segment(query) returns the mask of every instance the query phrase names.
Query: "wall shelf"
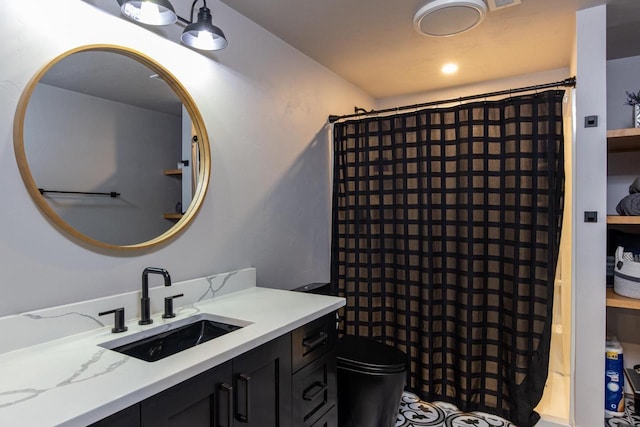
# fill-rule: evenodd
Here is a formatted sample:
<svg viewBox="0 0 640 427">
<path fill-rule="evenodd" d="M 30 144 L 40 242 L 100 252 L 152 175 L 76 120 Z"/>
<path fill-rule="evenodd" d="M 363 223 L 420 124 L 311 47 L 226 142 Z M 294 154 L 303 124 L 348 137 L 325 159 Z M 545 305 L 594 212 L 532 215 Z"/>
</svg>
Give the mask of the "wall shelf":
<svg viewBox="0 0 640 427">
<path fill-rule="evenodd" d="M 607 224 L 614 225 L 640 225 L 640 216 L 634 216 L 612 215 L 607 215 Z"/>
<path fill-rule="evenodd" d="M 640 299 L 630 298 L 622 296 L 617 294 L 609 287 L 606 291 L 606 305 L 609 307 L 624 308 L 629 309 L 640 310 Z"/>
<path fill-rule="evenodd" d="M 608 152 L 612 153 L 634 151 L 640 151 L 640 128 L 630 128 L 626 129 L 607 130 L 607 144 Z"/>
</svg>

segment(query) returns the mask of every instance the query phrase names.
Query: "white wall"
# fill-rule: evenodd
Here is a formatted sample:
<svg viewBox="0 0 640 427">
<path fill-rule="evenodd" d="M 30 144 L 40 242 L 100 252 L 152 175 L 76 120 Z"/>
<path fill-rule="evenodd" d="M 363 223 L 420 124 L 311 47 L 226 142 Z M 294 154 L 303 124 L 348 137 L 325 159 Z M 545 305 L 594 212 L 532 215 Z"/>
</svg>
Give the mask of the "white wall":
<svg viewBox="0 0 640 427">
<path fill-rule="evenodd" d="M 633 108 L 626 104 L 626 92 L 631 92 L 638 93 L 640 90 L 640 56 L 635 56 L 607 61 L 606 71 L 607 73 L 607 129 L 620 129 L 633 127 Z"/>
<path fill-rule="evenodd" d="M 574 272 L 574 348 L 575 426 L 588 427 L 601 424 L 604 417 L 604 386 L 603 382 L 605 327 L 605 288 L 606 196 L 606 131 L 607 127 L 606 90 L 606 5 L 579 11 L 576 16 L 577 50 L 576 58 L 578 83 L 576 89 L 576 129 L 574 175 L 574 250 L 573 254 Z M 584 128 L 584 116 L 595 115 L 599 116 L 599 127 Z M 597 211 L 598 223 L 584 223 L 584 211 Z"/>
<path fill-rule="evenodd" d="M 174 169 L 181 158 L 181 117 L 128 105 L 38 83 L 29 101 L 24 128 L 25 151 L 31 173 L 38 188 L 53 190 L 88 192 L 117 192 L 121 196 L 115 197 L 45 194 L 47 201 L 61 218 L 83 234 L 100 241 L 117 245 L 131 245 L 151 240 L 167 231 L 174 223 L 163 218 L 163 213 L 174 213 L 176 204 L 182 200 L 180 179 L 162 174 L 163 169 Z"/>
<path fill-rule="evenodd" d="M 147 30 L 77 0 L 35 0 L 26 7 L 20 2 L 0 2 L 0 59 L 0 199 L 5 203 L 0 212 L 0 252 L 1 282 L 0 315 L 20 312 L 137 289 L 144 266 L 166 267 L 175 281 L 252 266 L 257 268 L 258 285 L 285 288 L 329 279 L 330 171 L 328 114 L 348 114 L 355 104 L 370 109 L 373 103 L 369 97 L 217 0 L 207 3 L 231 43 L 228 48 L 209 58 L 161 38 Z M 209 193 L 195 221 L 178 237 L 163 247 L 142 253 L 115 253 L 87 248 L 64 235 L 44 218 L 26 192 L 17 168 L 12 143 L 13 116 L 22 90 L 37 70 L 60 53 L 78 46 L 99 43 L 119 44 L 151 56 L 166 67 L 188 88 L 204 118 L 211 142 L 212 174 Z"/>
<path fill-rule="evenodd" d="M 561 68 L 542 72 L 510 77 L 504 79 L 484 81 L 480 83 L 448 88 L 435 91 L 392 97 L 384 98 L 376 100 L 376 109 L 392 108 L 397 106 L 412 105 L 429 102 L 433 102 L 446 99 L 452 99 L 479 94 L 531 86 L 564 80 L 570 76 L 568 68 Z M 500 99 L 505 97 L 504 95 L 492 99 Z"/>
</svg>

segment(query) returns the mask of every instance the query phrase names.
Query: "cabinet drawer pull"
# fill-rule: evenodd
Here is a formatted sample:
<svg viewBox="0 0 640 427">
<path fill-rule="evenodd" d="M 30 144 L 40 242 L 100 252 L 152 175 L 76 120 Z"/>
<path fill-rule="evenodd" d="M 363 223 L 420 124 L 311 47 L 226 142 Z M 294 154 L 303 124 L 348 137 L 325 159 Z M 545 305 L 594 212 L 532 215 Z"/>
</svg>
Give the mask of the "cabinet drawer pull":
<svg viewBox="0 0 640 427">
<path fill-rule="evenodd" d="M 323 331 L 320 331 L 315 338 L 305 339 L 302 342 L 302 346 L 306 348 L 306 349 L 313 350 L 319 346 L 325 344 L 328 337 L 327 333 Z"/>
<path fill-rule="evenodd" d="M 240 403 L 241 403 L 239 397 L 236 401 L 237 405 L 236 419 L 244 423 L 248 423 L 250 419 L 250 406 L 251 408 L 250 398 L 251 394 L 250 389 L 250 384 L 251 377 L 245 374 L 238 374 L 238 383 L 237 392 L 240 393 L 240 384 L 243 384 L 244 388 L 244 413 L 241 412 Z"/>
<path fill-rule="evenodd" d="M 218 402 L 217 415 L 217 423 L 216 427 L 232 427 L 233 401 L 232 394 L 233 388 L 226 383 L 218 384 L 218 388 L 219 392 L 218 394 L 219 398 L 225 392 L 227 401 L 226 410 L 226 420 L 221 420 L 220 413 L 220 408 L 223 406 Z"/>
<path fill-rule="evenodd" d="M 303 392 L 303 399 L 306 401 L 310 401 L 314 399 L 319 395 L 327 390 L 328 386 L 326 383 L 317 382 L 313 384 L 313 385 Z"/>
</svg>

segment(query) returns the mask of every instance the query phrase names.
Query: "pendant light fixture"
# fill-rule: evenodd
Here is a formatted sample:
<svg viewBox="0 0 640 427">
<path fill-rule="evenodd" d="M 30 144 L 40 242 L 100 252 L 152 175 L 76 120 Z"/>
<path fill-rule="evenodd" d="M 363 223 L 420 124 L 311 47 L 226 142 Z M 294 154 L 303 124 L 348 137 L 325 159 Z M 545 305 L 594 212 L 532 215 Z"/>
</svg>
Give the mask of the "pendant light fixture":
<svg viewBox="0 0 640 427">
<path fill-rule="evenodd" d="M 198 0 L 194 0 L 191 7 L 190 21 L 177 15 L 174 8 L 169 0 L 116 0 L 120 5 L 121 13 L 129 19 L 142 24 L 156 26 L 170 25 L 179 21 L 187 25 L 180 37 L 183 44 L 196 49 L 210 51 L 224 49 L 228 44 L 223 31 L 212 23 L 211 11 L 206 7 L 206 0 L 202 0 L 203 4 L 197 15 L 197 21 L 193 22 L 194 10 Z"/>
<path fill-rule="evenodd" d="M 225 48 L 228 44 L 225 35 L 219 27 L 213 25 L 210 11 L 206 6 L 206 0 L 203 0 L 204 6 L 199 9 L 197 18 L 197 22 L 188 24 L 182 34 L 181 39 L 184 44 L 191 47 L 202 50 L 219 50 Z M 193 22 L 193 11 L 197 0 L 192 4 L 191 15 L 191 19 Z"/>
<path fill-rule="evenodd" d="M 130 19 L 147 25 L 160 26 L 174 24 L 177 20 L 177 16 L 173 7 L 169 0 L 124 0 L 121 4 L 121 13 Z"/>
</svg>

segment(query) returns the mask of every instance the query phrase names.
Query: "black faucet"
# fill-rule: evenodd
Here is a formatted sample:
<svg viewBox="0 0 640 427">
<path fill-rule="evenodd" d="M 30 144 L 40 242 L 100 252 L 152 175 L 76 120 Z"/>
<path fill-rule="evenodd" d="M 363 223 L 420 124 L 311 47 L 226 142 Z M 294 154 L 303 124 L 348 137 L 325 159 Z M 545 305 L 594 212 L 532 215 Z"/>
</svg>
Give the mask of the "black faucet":
<svg viewBox="0 0 640 427">
<path fill-rule="evenodd" d="M 150 273 L 161 274 L 164 278 L 164 286 L 171 286 L 171 279 L 169 274 L 167 270 L 160 268 L 152 267 L 148 267 L 144 269 L 142 276 L 142 286 L 141 309 L 141 318 L 138 323 L 141 325 L 146 325 L 152 323 L 153 321 L 150 317 L 150 300 L 148 294 L 148 276 Z"/>
</svg>

